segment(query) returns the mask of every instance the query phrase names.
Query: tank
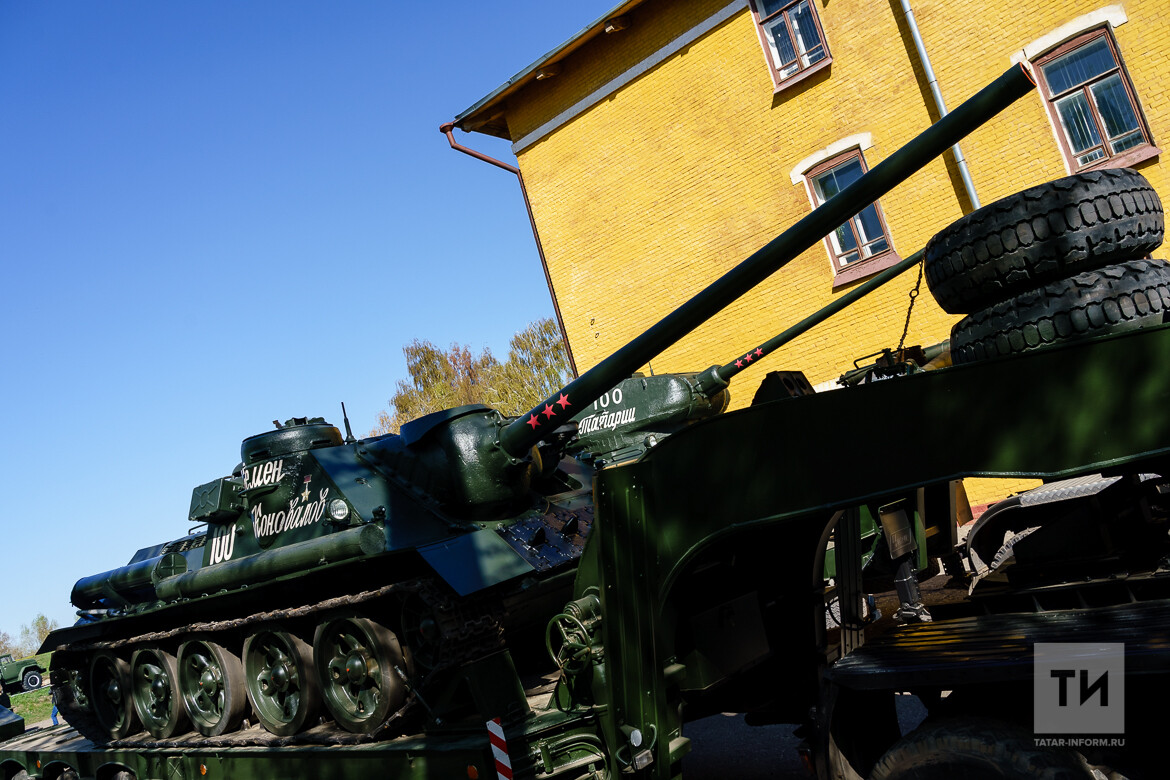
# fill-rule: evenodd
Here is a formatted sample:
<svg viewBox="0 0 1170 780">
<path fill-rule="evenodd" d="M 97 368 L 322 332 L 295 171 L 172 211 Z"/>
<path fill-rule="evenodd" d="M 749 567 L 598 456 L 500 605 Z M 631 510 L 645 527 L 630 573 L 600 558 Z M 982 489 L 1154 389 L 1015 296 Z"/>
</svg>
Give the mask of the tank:
<svg viewBox="0 0 1170 780">
<path fill-rule="evenodd" d="M 239 463 L 230 474 L 193 489 L 186 536 L 138 551 L 126 566 L 82 578 L 74 586 L 70 600 L 79 609 L 80 623 L 50 636 L 45 646 L 62 647 L 54 656 L 52 677 L 64 718 L 93 741 L 119 741 L 144 730 L 154 740 L 170 740 L 193 731 L 205 738 L 250 733 L 261 740 L 312 731 L 320 738 L 380 732 L 399 719 L 398 731 L 420 725 L 403 717 L 416 703 L 423 719 L 448 720 L 458 711 L 458 671 L 470 662 L 499 655 L 510 644 L 531 647 L 547 621 L 569 599 L 574 567 L 592 526 L 591 478 L 596 454 L 569 418 L 518 456 L 507 454 L 497 442 L 508 421 L 486 406 L 470 405 L 428 415 L 404 425 L 399 433 L 358 440 L 321 418 L 293 418 L 241 442 Z M 658 436 L 726 407 L 726 393 L 696 398 L 685 375 L 653 377 L 648 391 L 614 389 L 610 396 L 644 401 L 642 414 L 618 413 L 621 425 L 591 428 L 605 457 L 636 455 L 639 435 L 621 429 L 651 426 Z M 529 657 L 518 658 L 526 673 L 548 671 Z M 515 662 L 508 653 L 501 675 L 515 678 Z"/>
<path fill-rule="evenodd" d="M 72 591 L 79 623 L 49 635 L 42 650 L 52 650 L 51 679 L 58 707 L 67 721 L 94 742 L 126 746 L 348 743 L 454 727 L 467 718 L 525 716 L 527 691 L 553 692 L 557 667 L 548 656 L 548 632 L 571 596 L 575 570 L 594 528 L 593 474 L 727 408 L 729 379 L 811 324 L 807 321 L 727 364 L 691 374 L 638 377 L 634 372 L 1030 89 L 1028 74 L 1016 67 L 645 332 L 527 413 L 514 419 L 477 404 L 426 415 L 403 426 L 399 433 L 358 440 L 320 418 L 293 418 L 242 441 L 239 464 L 228 475 L 194 488 L 185 536 L 137 551 L 126 566 L 79 579 Z M 761 401 L 812 392 L 801 376 L 778 375 Z M 891 279 L 905 264 L 880 276 Z"/>
</svg>

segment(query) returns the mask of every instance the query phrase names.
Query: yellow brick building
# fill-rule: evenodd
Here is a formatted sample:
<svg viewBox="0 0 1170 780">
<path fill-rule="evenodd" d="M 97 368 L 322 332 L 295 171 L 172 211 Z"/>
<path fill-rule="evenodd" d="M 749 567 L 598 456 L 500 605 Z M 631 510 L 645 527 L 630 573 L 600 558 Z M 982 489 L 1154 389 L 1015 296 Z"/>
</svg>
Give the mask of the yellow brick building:
<svg viewBox="0 0 1170 780">
<path fill-rule="evenodd" d="M 922 248 L 935 232 L 971 209 L 1037 183 L 1098 166 L 1136 166 L 1162 194 L 1170 183 L 1156 143 L 1170 136 L 1170 97 L 1164 76 L 1170 51 L 1170 4 L 1167 0 L 976 2 L 953 0 L 795 0 L 629 0 L 455 118 L 457 128 L 509 138 L 519 162 L 569 343 L 579 370 L 585 370 L 633 338 L 806 214 L 862 166 L 873 167 L 938 119 L 939 111 L 914 34 L 932 67 L 939 95 L 953 108 L 1019 61 L 1037 74 L 1037 90 L 961 141 L 962 167 L 949 152 L 885 196 L 843 239 L 816 245 L 653 362 L 654 372 L 698 370 L 726 362 L 823 306 L 874 273 Z M 814 385 L 828 386 L 860 357 L 899 343 L 918 271 L 912 270 L 737 378 L 732 387 L 733 405 L 746 404 L 766 370 L 800 369 Z M 945 339 L 957 317 L 938 309 L 923 285 L 907 334 L 907 344 L 931 344 Z M 1100 143 L 1086 151 L 1094 121 Z"/>
</svg>

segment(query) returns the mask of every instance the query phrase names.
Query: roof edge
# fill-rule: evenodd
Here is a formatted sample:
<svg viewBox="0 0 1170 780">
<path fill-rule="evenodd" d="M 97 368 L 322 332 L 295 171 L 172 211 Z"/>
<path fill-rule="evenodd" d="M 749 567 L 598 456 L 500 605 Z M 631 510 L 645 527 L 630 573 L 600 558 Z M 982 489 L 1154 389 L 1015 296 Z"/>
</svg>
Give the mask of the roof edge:
<svg viewBox="0 0 1170 780">
<path fill-rule="evenodd" d="M 606 21 L 623 14 L 641 4 L 646 0 L 624 0 L 609 11 L 596 19 L 557 47 L 551 50 L 509 79 L 499 87 L 457 115 L 453 121 L 455 126 L 466 132 L 475 132 L 493 117 L 489 109 L 496 107 L 507 97 L 536 79 L 536 72 L 553 62 L 563 58 L 603 32 Z M 482 117 L 482 122 L 475 122 L 475 117 Z M 507 140 L 514 140 L 508 136 Z"/>
</svg>

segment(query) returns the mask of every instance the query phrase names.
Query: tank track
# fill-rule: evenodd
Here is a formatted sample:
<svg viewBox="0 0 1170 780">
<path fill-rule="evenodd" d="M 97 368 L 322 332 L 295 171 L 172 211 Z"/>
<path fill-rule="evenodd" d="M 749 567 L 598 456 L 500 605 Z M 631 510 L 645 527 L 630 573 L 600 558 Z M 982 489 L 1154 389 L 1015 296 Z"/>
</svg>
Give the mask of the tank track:
<svg viewBox="0 0 1170 780">
<path fill-rule="evenodd" d="M 311 618 L 319 614 L 393 596 L 416 596 L 433 616 L 438 633 L 431 641 L 439 651 L 432 664 L 412 677 L 399 670 L 410 691 L 404 704 L 369 734 L 348 732 L 330 721 L 324 711 L 318 724 L 292 736 L 277 736 L 246 719 L 240 729 L 221 736 L 205 737 L 192 730 L 178 738 L 154 739 L 147 731 L 113 740 L 104 737 L 104 731 L 84 701 L 80 706 L 72 705 L 79 688 L 69 669 L 55 668 L 50 672 L 53 696 L 67 722 L 95 744 L 134 749 L 161 748 L 363 744 L 401 735 L 406 716 L 418 703 L 427 706 L 417 691 L 447 671 L 504 647 L 503 613 L 498 604 L 478 599 L 456 599 L 432 579 L 424 578 L 385 586 L 300 607 L 280 609 L 239 618 L 193 624 L 169 630 L 145 633 L 123 638 L 80 643 L 56 649 L 64 656 L 83 658 L 102 650 L 116 651 L 155 644 L 195 633 L 214 636 L 231 631 L 250 631 L 268 624 Z"/>
</svg>

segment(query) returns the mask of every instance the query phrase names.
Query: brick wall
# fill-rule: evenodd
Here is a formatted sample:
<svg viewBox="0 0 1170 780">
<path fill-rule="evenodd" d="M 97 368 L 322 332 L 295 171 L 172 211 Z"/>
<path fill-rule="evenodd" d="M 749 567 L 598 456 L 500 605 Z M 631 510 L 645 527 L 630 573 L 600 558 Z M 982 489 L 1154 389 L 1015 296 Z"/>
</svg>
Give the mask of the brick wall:
<svg viewBox="0 0 1170 780">
<path fill-rule="evenodd" d="M 836 0 L 816 3 L 833 58 L 832 69 L 775 96 L 751 13 L 745 10 L 518 154 L 578 367 L 585 370 L 636 336 L 811 210 L 807 191 L 789 180 L 794 165 L 839 139 L 867 132 L 874 142 L 864 153 L 871 168 L 927 127 L 933 118 L 923 80 L 912 70 L 912 46 L 896 3 Z M 964 0 L 919 0 L 912 4 L 945 99 L 952 108 L 1011 66 L 1010 55 L 1071 19 L 1101 6 L 1076 0 L 1059 3 L 984 3 L 980 14 Z M 724 0 L 648 0 L 631 15 L 629 29 L 597 39 L 564 61 L 561 74 L 530 87 L 507 105 L 508 127 L 517 140 L 725 6 Z M 832 301 L 832 270 L 826 248 L 819 243 L 653 362 L 655 372 L 696 370 L 727 361 Z M 834 380 L 859 357 L 898 344 L 917 272 L 912 270 L 738 377 L 732 386 L 733 406 L 748 403 L 765 371 L 802 369 L 813 384 Z M 1040 98 L 1029 95 L 961 142 L 982 203 L 1067 173 Z M 1154 0 L 1134 0 L 1124 5 L 1129 21 L 1115 32 L 1156 141 L 1170 142 L 1170 108 L 1163 76 L 1170 47 L 1170 27 Z M 962 214 L 959 176 L 940 158 L 881 200 L 894 245 L 903 257 L 923 247 L 932 234 Z M 931 344 L 946 338 L 956 319 L 936 306 L 924 287 L 910 322 L 907 344 Z M 1022 486 L 998 483 L 972 491 L 976 504 Z M 1168 191 L 1165 170 L 1154 161 L 1142 169 L 1159 191 Z"/>
</svg>

